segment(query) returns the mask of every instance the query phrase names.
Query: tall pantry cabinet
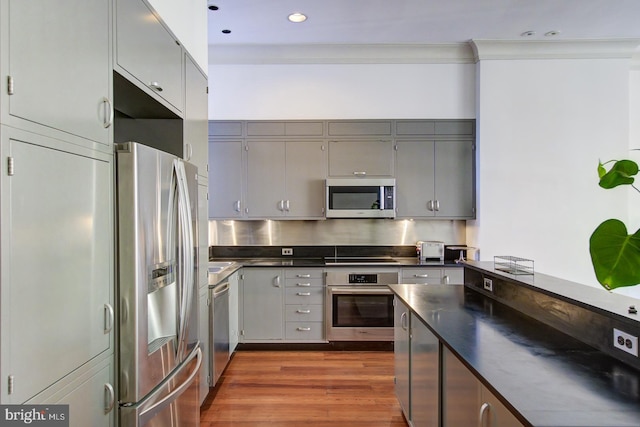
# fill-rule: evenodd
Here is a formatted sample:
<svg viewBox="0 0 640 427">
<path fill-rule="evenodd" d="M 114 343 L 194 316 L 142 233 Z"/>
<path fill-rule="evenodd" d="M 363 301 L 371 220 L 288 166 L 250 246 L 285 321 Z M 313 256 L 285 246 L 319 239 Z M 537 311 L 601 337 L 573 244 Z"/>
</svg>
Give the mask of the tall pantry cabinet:
<svg viewBox="0 0 640 427">
<path fill-rule="evenodd" d="M 116 6 L 121 0 L 58 0 L 53 7 L 42 1 L 0 0 L 0 404 L 70 404 L 70 426 L 117 426 L 115 336 L 118 313 L 115 292 L 114 139 L 117 132 L 118 109 L 114 102 Z M 170 35 L 170 43 L 178 48 L 180 69 L 174 85 L 179 89 L 168 102 L 149 88 L 146 93 L 186 124 L 179 126 L 179 151 L 198 163 L 202 194 L 206 197 L 207 179 L 207 151 L 206 75 L 194 65 L 185 49 Z M 149 7 L 146 0 L 127 0 L 126 5 Z M 207 221 L 206 208 L 202 216 L 205 230 Z"/>
<path fill-rule="evenodd" d="M 3 86 L 0 91 L 0 152 L 2 160 L 0 178 L 0 317 L 0 400 L 2 404 L 43 403 L 72 404 L 70 425 L 112 426 L 115 422 L 114 355 L 114 251 L 113 176 L 111 72 L 111 6 L 109 1 L 64 0 L 51 7 L 43 2 L 12 0 L 0 0 L 0 66 Z M 68 16 L 83 16 L 70 25 Z"/>
</svg>

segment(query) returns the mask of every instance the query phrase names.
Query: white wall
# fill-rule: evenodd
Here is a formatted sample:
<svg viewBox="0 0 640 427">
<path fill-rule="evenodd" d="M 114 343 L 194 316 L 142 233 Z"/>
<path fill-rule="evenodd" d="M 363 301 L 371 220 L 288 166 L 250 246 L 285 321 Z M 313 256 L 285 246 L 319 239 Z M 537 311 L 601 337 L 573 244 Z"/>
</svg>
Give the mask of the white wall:
<svg viewBox="0 0 640 427">
<path fill-rule="evenodd" d="M 475 64 L 271 64 L 265 65 L 243 64 L 212 64 L 209 68 L 209 116 L 211 120 L 242 119 L 247 120 L 300 119 L 339 119 L 360 118 L 365 119 L 386 118 L 475 118 Z"/>
<path fill-rule="evenodd" d="M 626 222 L 628 215 L 627 190 L 600 190 L 596 170 L 598 159 L 606 160 L 628 156 L 629 138 L 629 59 L 544 59 L 540 60 L 485 60 L 478 63 L 478 96 L 479 208 L 477 221 L 468 223 L 468 243 L 479 247 L 481 260 L 493 260 L 493 255 L 511 255 L 534 259 L 535 270 L 570 280 L 598 286 L 589 257 L 588 244 L 591 233 L 605 219 L 618 218 Z"/>
<path fill-rule="evenodd" d="M 148 0 L 151 5 L 162 18 L 203 71 L 207 73 L 208 63 L 207 17 L 207 0 L 183 0 L 179 1 L 171 0 Z"/>
</svg>

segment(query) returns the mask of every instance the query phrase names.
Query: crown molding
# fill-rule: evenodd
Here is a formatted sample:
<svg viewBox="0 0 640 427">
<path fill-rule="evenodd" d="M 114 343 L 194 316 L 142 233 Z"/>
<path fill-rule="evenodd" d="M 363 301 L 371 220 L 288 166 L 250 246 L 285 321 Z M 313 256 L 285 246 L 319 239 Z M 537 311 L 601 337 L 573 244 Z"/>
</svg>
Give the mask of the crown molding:
<svg viewBox="0 0 640 427">
<path fill-rule="evenodd" d="M 245 44 L 237 45 L 209 45 L 209 64 L 421 64 L 444 63 L 476 63 L 475 56 L 471 47 L 467 42 L 457 44 L 316 44 L 306 45 L 298 44 L 276 45 Z"/>
<path fill-rule="evenodd" d="M 529 59 L 629 59 L 635 55 L 640 44 L 640 39 L 617 39 L 615 40 L 524 40 L 520 41 L 510 40 L 474 40 L 470 43 L 477 61 L 484 60 Z"/>
</svg>

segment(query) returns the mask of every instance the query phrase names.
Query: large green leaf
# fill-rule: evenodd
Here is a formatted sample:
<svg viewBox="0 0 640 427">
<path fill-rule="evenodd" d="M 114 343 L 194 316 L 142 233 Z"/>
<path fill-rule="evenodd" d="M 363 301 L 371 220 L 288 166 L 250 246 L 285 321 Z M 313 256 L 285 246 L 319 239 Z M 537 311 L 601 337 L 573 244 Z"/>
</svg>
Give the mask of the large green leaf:
<svg viewBox="0 0 640 427">
<path fill-rule="evenodd" d="M 602 163 L 599 163 L 598 168 L 598 174 L 600 178 L 599 184 L 602 188 L 609 189 L 621 185 L 629 185 L 633 184 L 634 180 L 633 176 L 637 175 L 639 170 L 636 162 L 629 160 L 621 160 L 615 162 L 611 169 L 607 173 Z"/>
<path fill-rule="evenodd" d="M 640 229 L 632 235 L 628 234 L 626 226 L 620 221 L 616 219 L 610 219 L 599 225 L 590 237 L 590 252 L 597 279 L 605 288 L 610 290 L 619 287 L 631 286 L 640 284 Z"/>
</svg>

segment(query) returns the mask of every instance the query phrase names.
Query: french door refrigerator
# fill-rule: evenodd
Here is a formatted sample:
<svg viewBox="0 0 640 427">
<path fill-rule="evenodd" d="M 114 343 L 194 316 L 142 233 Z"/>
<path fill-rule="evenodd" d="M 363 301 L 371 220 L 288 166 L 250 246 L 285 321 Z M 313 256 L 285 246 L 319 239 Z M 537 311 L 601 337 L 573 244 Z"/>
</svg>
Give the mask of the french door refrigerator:
<svg viewBox="0 0 640 427">
<path fill-rule="evenodd" d="M 197 168 L 172 155 L 138 143 L 128 142 L 117 146 L 116 152 L 118 299 L 118 359 L 119 373 L 118 394 L 120 427 L 199 427 L 199 371 L 202 361 L 202 354 L 198 340 L 197 303 Z"/>
</svg>

